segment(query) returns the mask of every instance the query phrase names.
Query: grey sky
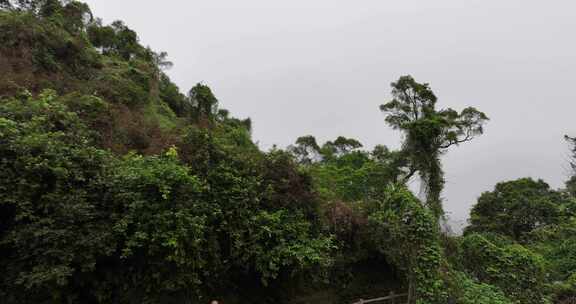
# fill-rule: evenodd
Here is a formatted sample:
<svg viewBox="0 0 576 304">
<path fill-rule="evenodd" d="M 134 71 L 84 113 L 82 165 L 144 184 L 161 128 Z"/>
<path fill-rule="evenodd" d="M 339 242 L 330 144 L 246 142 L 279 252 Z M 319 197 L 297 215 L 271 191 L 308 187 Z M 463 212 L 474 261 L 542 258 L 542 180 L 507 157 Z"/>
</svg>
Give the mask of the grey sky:
<svg viewBox="0 0 576 304">
<path fill-rule="evenodd" d="M 473 142 L 453 149 L 445 158 L 445 169 L 447 173 L 446 208 L 454 221 L 464 220 L 480 192 L 490 189 L 499 181 L 527 176 L 541 177 L 555 187 L 560 187 L 566 178 L 568 148 L 561 137 L 565 134 L 576 134 L 576 88 L 574 84 L 576 64 L 576 0 L 397 0 L 393 1 L 289 0 L 207 0 L 201 1 L 87 0 L 95 14 L 107 23 L 120 18 L 138 32 L 143 43 L 158 51 L 167 51 L 175 65 L 168 73 L 184 92 L 200 80 L 211 86 L 223 106 L 239 117 L 252 117 L 254 124 L 254 137 L 264 150 L 275 144 L 286 146 L 302 135 L 313 134 L 322 141 L 342 135 L 360 139 L 368 148 L 378 143 L 398 148 L 400 136 L 385 125 L 378 106 L 390 97 L 389 83 L 406 74 L 413 75 L 417 81 L 430 83 L 439 98 L 439 106 L 460 109 L 466 106 L 474 106 L 488 114 L 491 119 L 484 135 Z"/>
</svg>

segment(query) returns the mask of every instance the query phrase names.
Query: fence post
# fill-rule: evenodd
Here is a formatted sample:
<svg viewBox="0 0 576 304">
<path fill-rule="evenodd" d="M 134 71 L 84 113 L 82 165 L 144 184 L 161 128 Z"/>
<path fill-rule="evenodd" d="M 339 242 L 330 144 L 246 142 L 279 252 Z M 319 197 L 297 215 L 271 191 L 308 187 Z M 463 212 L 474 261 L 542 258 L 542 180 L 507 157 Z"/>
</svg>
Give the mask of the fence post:
<svg viewBox="0 0 576 304">
<path fill-rule="evenodd" d="M 364 300 L 362 299 L 361 298 L 357 304 L 364 304 Z"/>
<path fill-rule="evenodd" d="M 390 291 L 389 295 L 390 297 L 390 303 L 392 304 L 396 304 L 397 301 L 396 300 L 394 291 Z"/>
</svg>

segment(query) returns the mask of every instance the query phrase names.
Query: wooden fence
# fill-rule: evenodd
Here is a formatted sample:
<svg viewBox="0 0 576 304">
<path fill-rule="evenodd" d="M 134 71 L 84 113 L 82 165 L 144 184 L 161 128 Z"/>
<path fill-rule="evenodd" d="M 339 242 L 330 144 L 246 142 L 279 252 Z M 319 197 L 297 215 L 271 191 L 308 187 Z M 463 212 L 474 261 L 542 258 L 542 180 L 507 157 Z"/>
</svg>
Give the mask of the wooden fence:
<svg viewBox="0 0 576 304">
<path fill-rule="evenodd" d="M 362 299 L 352 304 L 363 304 L 380 302 L 384 304 L 402 304 L 406 302 L 401 300 L 403 299 L 401 298 L 407 298 L 408 294 L 394 294 L 394 292 L 391 292 L 389 296 L 377 298 L 369 299 Z"/>
</svg>

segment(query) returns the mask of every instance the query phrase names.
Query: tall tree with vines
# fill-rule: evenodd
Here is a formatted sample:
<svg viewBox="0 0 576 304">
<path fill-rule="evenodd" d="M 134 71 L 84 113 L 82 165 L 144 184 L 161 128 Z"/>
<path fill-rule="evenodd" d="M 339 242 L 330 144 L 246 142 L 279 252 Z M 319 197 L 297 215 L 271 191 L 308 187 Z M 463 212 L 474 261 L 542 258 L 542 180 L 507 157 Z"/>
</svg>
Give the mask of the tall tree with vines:
<svg viewBox="0 0 576 304">
<path fill-rule="evenodd" d="M 420 176 L 426 197 L 426 204 L 438 219 L 444 215 L 441 199 L 441 195 L 445 182 L 441 161 L 441 156 L 446 153 L 449 147 L 469 141 L 483 133 L 485 124 L 488 118 L 485 114 L 472 107 L 465 108 L 460 113 L 450 108 L 440 110 L 436 109 L 437 98 L 428 84 L 416 82 L 412 76 L 401 76 L 399 80 L 391 84 L 392 88 L 392 100 L 380 106 L 380 110 L 386 114 L 386 121 L 393 129 L 401 131 L 404 136 L 402 146 L 403 152 L 409 163 L 409 171 L 404 178 L 405 183 L 416 173 Z"/>
</svg>

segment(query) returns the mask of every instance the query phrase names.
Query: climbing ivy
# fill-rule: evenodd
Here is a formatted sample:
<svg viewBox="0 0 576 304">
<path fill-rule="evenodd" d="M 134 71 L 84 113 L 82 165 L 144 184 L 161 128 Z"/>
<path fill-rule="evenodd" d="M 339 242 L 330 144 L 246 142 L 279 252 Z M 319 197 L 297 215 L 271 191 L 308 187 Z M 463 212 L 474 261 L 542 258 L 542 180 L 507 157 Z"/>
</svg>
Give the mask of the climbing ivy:
<svg viewBox="0 0 576 304">
<path fill-rule="evenodd" d="M 514 299 L 516 303 L 536 304 L 549 303 L 546 294 L 546 287 L 544 283 L 545 275 L 543 258 L 519 244 L 496 244 L 479 234 L 470 234 L 464 239 L 462 244 L 463 254 L 462 258 L 465 266 L 472 275 L 482 282 L 500 287 L 510 298 Z"/>
<path fill-rule="evenodd" d="M 441 277 L 441 267 L 443 259 L 443 255 L 439 240 L 439 234 L 433 214 L 423 206 L 413 194 L 406 188 L 402 186 L 392 186 L 387 189 L 386 198 L 373 204 L 370 209 L 368 217 L 377 248 L 381 252 L 398 267 L 406 271 L 409 285 L 409 302 L 423 304 L 446 303 L 447 295 L 444 283 Z"/>
<path fill-rule="evenodd" d="M 465 273 L 461 272 L 453 271 L 447 279 L 450 286 L 451 296 L 458 304 L 512 304 L 514 302 L 505 296 L 501 289 L 495 286 L 484 283 L 478 282 Z"/>
</svg>

